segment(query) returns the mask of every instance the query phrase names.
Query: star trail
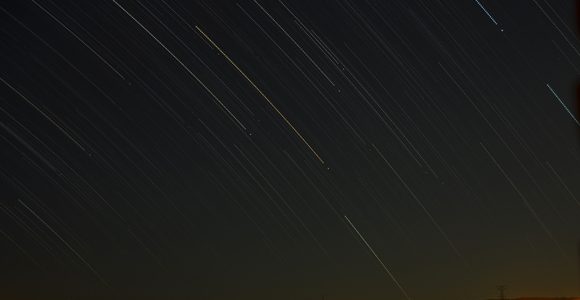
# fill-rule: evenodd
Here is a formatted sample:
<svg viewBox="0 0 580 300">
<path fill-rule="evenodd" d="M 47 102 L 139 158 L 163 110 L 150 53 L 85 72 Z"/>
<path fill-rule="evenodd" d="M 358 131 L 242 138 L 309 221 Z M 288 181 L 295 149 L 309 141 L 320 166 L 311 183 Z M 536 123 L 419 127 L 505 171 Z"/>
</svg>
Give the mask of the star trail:
<svg viewBox="0 0 580 300">
<path fill-rule="evenodd" d="M 579 7 L 574 1 L 524 0 L 365 0 L 263 1 L 104 0 L 100 1 L 11 0 L 0 2 L 0 299 L 483 299 L 497 298 L 497 287 L 509 297 L 570 297 L 580 295 L 580 94 Z"/>
</svg>

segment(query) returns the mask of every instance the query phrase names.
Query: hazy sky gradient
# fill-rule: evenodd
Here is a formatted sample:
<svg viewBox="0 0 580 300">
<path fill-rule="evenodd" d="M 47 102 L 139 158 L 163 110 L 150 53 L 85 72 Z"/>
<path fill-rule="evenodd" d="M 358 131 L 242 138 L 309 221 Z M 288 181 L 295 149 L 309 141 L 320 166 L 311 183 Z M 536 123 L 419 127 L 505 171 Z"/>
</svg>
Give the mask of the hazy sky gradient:
<svg viewBox="0 0 580 300">
<path fill-rule="evenodd" d="M 580 59 L 573 1 L 521 0 L 215 1 L 142 0 L 86 1 L 21 0 L 0 3 L 0 299 L 321 299 L 406 299 L 403 290 L 413 299 L 483 299 L 497 296 L 496 285 L 505 284 L 507 297 L 580 295 L 577 248 L 580 232 L 580 154 L 575 95 Z"/>
</svg>

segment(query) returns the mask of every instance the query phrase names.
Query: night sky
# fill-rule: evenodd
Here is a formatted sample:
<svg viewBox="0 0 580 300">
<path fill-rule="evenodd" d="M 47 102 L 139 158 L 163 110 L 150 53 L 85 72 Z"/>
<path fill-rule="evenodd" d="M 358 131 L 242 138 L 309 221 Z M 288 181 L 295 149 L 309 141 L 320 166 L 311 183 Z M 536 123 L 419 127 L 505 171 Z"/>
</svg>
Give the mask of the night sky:
<svg viewBox="0 0 580 300">
<path fill-rule="evenodd" d="M 270 0 L 231 1 L 127 0 L 98 1 L 14 0 L 0 3 L 0 299 L 322 299 L 483 299 L 497 296 L 496 285 L 506 285 L 506 296 L 568 296 L 580 294 L 577 251 L 580 234 L 580 146 L 576 88 L 580 67 L 580 49 L 573 1 L 529 0 Z"/>
</svg>

